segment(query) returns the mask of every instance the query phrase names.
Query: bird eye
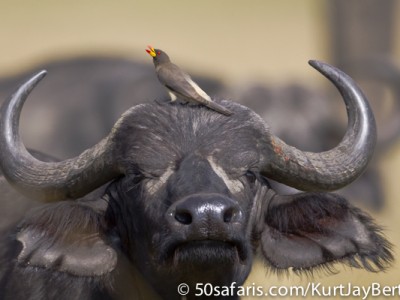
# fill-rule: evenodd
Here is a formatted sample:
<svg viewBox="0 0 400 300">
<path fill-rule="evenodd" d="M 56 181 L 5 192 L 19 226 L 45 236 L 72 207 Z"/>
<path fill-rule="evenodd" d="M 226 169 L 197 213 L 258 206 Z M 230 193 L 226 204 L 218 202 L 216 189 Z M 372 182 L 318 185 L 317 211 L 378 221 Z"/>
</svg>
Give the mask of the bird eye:
<svg viewBox="0 0 400 300">
<path fill-rule="evenodd" d="M 157 54 L 160 55 L 161 53 L 162 52 L 158 51 Z"/>
</svg>

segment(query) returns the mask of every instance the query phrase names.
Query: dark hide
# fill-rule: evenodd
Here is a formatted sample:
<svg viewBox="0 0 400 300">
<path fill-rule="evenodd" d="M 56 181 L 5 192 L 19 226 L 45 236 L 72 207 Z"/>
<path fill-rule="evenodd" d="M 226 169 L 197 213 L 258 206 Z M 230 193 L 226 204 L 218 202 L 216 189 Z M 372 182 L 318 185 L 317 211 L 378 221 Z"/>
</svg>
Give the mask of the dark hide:
<svg viewBox="0 0 400 300">
<path fill-rule="evenodd" d="M 281 87 L 269 87 L 263 84 L 255 84 L 229 93 L 238 94 L 239 101 L 260 114 L 271 126 L 271 131 L 288 143 L 303 150 L 314 152 L 325 151 L 337 145 L 342 138 L 346 127 L 345 121 L 337 117 L 344 114 L 344 109 L 339 99 L 334 99 L 326 92 L 313 91 L 304 87 L 294 84 Z M 391 118 L 386 115 L 377 128 L 380 129 L 378 137 L 387 136 L 386 141 L 378 140 L 378 150 L 367 170 L 352 184 L 336 192 L 353 202 L 378 210 L 382 208 L 384 204 L 385 194 L 383 190 L 381 175 L 379 169 L 379 163 L 390 146 L 398 139 L 400 126 L 398 114 L 398 101 L 394 101 Z M 395 76 L 392 65 L 381 66 L 381 76 L 385 75 L 397 83 L 400 79 L 400 75 Z M 297 193 L 298 191 L 285 185 L 271 182 L 275 189 L 281 193 Z M 382 80 L 371 75 L 371 81 Z M 395 83 L 391 87 L 396 87 Z M 383 105 L 374 103 L 378 106 Z"/>
<path fill-rule="evenodd" d="M 389 249 L 391 245 L 382 236 L 381 229 L 374 224 L 371 218 L 360 210 L 349 205 L 345 199 L 336 194 L 324 193 L 303 193 L 290 196 L 277 196 L 271 201 L 265 217 L 265 228 L 262 234 L 262 250 L 268 265 L 278 270 L 285 269 L 291 267 L 296 271 L 309 270 L 313 267 L 320 266 L 329 269 L 331 262 L 341 261 L 351 266 L 362 267 L 370 271 L 375 272 L 382 269 L 387 262 L 393 259 Z"/>
<path fill-rule="evenodd" d="M 22 195 L 9 185 L 0 170 L 0 207 L 1 205 L 0 214 L 0 235 L 1 235 L 12 227 L 15 227 L 19 221 L 28 210 L 40 205 L 40 202 L 34 200 L 29 198 Z M 43 161 L 58 161 L 55 158 L 37 151 L 29 149 L 30 153 L 36 158 Z"/>
<path fill-rule="evenodd" d="M 107 292 L 107 287 L 111 284 L 109 274 L 104 274 L 98 270 L 102 263 L 109 261 L 106 256 L 110 252 L 100 237 L 102 233 L 101 221 L 93 210 L 77 203 L 69 202 L 65 202 L 46 206 L 34 210 L 23 220 L 16 233 L 8 237 L 5 242 L 9 247 L 3 250 L 0 259 L 2 277 L 0 281 L 0 299 L 111 299 Z M 78 269 L 83 270 L 90 270 L 88 274 L 77 274 L 74 270 Z M 80 269 L 79 264 L 86 267 Z M 114 250 L 110 253 L 114 255 Z"/>
<path fill-rule="evenodd" d="M 38 66 L 12 77 L 0 78 L 0 101 L 2 102 L 13 92 L 16 87 L 36 70 L 45 68 L 51 76 L 47 77 L 30 96 L 29 100 L 25 105 L 21 120 L 21 131 L 27 144 L 31 147 L 53 155 L 62 159 L 74 156 L 94 144 L 108 133 L 120 115 L 132 106 L 137 104 L 167 97 L 166 89 L 158 82 L 153 65 L 119 57 L 94 57 L 90 56 L 43 62 Z M 220 89 L 221 83 L 215 79 L 193 76 L 194 80 L 205 90 L 211 94 L 215 94 Z M 46 119 L 46 126 L 42 128 L 43 120 Z"/>
<path fill-rule="evenodd" d="M 278 196 L 260 174 L 259 165 L 262 149 L 260 130 L 254 130 L 259 118 L 250 110 L 223 100 L 222 104 L 235 111 L 235 116 L 228 118 L 203 107 L 152 103 L 131 108 L 139 111 L 133 119 L 128 113 L 115 138 L 119 142 L 114 154 L 124 175 L 83 199 L 41 206 L 24 217 L 19 226 L 3 239 L 0 246 L 0 299 L 153 299 L 157 296 L 166 299 L 180 299 L 176 290 L 178 283 L 186 282 L 194 292 L 196 283 L 211 283 L 217 285 L 243 284 L 252 267 L 254 254 L 260 247 L 268 267 L 278 270 L 286 270 L 291 267 L 300 272 L 341 262 L 372 271 L 384 270 L 392 260 L 390 245 L 370 218 L 337 195 L 325 193 L 304 193 L 288 196 Z M 195 299 L 192 292 L 186 299 Z"/>
<path fill-rule="evenodd" d="M 50 74 L 35 90 L 24 108 L 21 129 L 25 141 L 29 145 L 62 158 L 74 156 L 106 135 L 121 113 L 133 105 L 143 101 L 161 99 L 166 95 L 165 89 L 160 85 L 155 75 L 153 66 L 119 58 L 108 57 L 90 58 L 81 57 L 73 59 L 43 63 L 33 69 L 46 68 Z M 340 99 L 330 99 L 330 94 L 326 91 L 316 91 L 297 84 L 286 85 L 281 87 L 270 87 L 265 83 L 252 83 L 242 87 L 226 87 L 224 92 L 221 83 L 214 79 L 194 77 L 200 86 L 211 95 L 221 94 L 226 98 L 233 97 L 258 113 L 272 125 L 272 131 L 288 143 L 304 150 L 317 151 L 329 149 L 340 141 L 345 129 L 345 123 L 335 118 L 345 112 Z M 358 65 L 364 67 L 357 72 L 368 79 L 363 87 L 367 88 L 372 83 L 392 90 L 394 100 L 389 116 L 386 111 L 381 112 L 383 106 L 379 98 L 372 97 L 367 93 L 378 117 L 379 139 L 378 150 L 374 160 L 365 173 L 353 184 L 339 192 L 350 201 L 378 209 L 383 207 L 385 197 L 381 181 L 378 164 L 386 149 L 398 140 L 400 125 L 398 114 L 398 100 L 399 72 L 393 62 L 377 60 L 371 66 L 371 60 Z M 0 79 L 0 100 L 6 98 L 23 79 L 34 71 L 30 70 L 11 78 Z M 290 192 L 287 186 L 276 186 L 282 192 Z M 46 127 L 37 126 L 42 121 L 46 117 Z"/>
</svg>

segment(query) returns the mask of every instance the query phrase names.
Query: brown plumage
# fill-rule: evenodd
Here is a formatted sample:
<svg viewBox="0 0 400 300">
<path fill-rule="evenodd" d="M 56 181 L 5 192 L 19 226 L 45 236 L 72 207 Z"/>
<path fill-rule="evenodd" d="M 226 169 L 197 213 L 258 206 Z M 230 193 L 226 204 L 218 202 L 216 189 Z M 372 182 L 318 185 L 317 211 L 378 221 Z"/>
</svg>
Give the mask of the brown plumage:
<svg viewBox="0 0 400 300">
<path fill-rule="evenodd" d="M 176 65 L 171 62 L 167 54 L 163 51 L 159 49 L 155 49 L 150 46 L 146 51 L 153 57 L 156 73 L 160 82 L 166 87 L 171 97 L 171 101 L 174 101 L 178 98 L 189 103 L 203 105 L 211 109 L 227 116 L 234 114 L 230 110 L 214 102 L 209 95 L 200 88 L 191 78 L 188 74 L 183 71 Z"/>
</svg>

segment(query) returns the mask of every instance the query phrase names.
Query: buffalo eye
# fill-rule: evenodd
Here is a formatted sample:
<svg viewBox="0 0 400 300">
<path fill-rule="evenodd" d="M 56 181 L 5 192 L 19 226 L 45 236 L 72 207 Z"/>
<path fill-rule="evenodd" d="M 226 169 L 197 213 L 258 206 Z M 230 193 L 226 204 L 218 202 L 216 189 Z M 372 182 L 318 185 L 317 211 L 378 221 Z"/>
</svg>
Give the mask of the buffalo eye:
<svg viewBox="0 0 400 300">
<path fill-rule="evenodd" d="M 245 174 L 245 175 L 247 179 L 250 184 L 254 184 L 257 178 L 254 172 L 251 171 L 247 171 Z"/>
<path fill-rule="evenodd" d="M 141 173 L 138 173 L 130 175 L 130 183 L 134 185 L 138 184 L 146 177 Z"/>
</svg>

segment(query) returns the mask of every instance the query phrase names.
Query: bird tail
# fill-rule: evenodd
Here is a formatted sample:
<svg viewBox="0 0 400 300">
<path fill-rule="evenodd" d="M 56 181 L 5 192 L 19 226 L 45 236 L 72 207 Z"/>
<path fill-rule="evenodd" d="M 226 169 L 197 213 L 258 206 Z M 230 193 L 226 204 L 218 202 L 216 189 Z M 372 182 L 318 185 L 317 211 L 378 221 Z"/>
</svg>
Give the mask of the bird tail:
<svg viewBox="0 0 400 300">
<path fill-rule="evenodd" d="M 207 103 L 205 105 L 209 108 L 213 110 L 226 116 L 230 116 L 233 115 L 233 112 L 226 108 L 212 101 L 207 101 Z"/>
</svg>

